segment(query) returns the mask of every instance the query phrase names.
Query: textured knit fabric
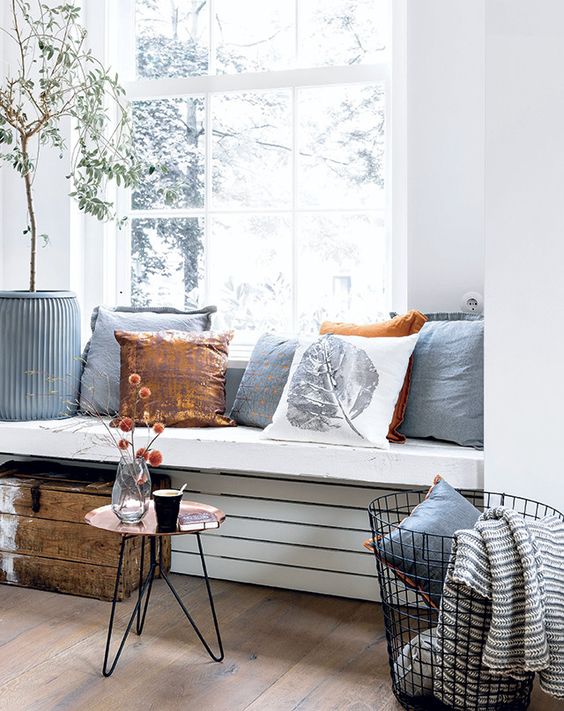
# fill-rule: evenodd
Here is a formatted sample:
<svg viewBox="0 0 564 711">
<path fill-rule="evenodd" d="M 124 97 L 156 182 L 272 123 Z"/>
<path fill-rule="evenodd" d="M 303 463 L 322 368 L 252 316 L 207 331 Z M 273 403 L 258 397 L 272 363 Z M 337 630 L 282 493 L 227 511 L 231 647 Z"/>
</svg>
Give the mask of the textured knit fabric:
<svg viewBox="0 0 564 711">
<path fill-rule="evenodd" d="M 510 701 L 512 680 L 526 680 L 529 672 L 538 672 L 542 689 L 555 697 L 564 698 L 564 521 L 552 515 L 539 521 L 528 521 L 516 512 L 500 506 L 484 513 L 471 531 L 461 531 L 457 534 L 446 580 L 437 636 L 439 652 L 445 656 L 435 694 L 444 702 L 454 705 L 462 684 L 477 701 L 490 699 L 495 693 Z M 460 648 L 464 627 L 469 651 L 482 655 L 482 662 L 492 672 L 492 676 L 472 674 L 472 665 L 480 659 L 475 654 L 467 674 L 452 668 L 453 642 Z M 508 687 L 499 688 L 499 681 L 493 675 L 501 675 Z M 482 615 L 491 621 L 485 625 L 479 620 Z"/>
<path fill-rule="evenodd" d="M 472 530 L 458 532 L 453 542 L 451 559 L 448 565 L 437 629 L 433 695 L 447 706 L 455 710 L 472 711 L 495 708 L 494 704 L 510 703 L 519 698 L 526 698 L 529 681 L 500 677 L 487 672 L 482 663 L 483 648 L 491 617 L 491 602 L 471 589 L 453 581 L 454 562 L 476 556 L 486 572 L 488 564 L 478 532 Z"/>
</svg>

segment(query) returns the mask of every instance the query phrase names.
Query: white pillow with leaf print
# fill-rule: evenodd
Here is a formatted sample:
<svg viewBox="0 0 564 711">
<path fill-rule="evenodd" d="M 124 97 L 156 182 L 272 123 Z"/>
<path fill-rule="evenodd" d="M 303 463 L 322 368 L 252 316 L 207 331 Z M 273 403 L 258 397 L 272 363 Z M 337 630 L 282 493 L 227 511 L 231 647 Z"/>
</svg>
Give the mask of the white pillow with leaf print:
<svg viewBox="0 0 564 711">
<path fill-rule="evenodd" d="M 387 434 L 397 400 L 403 384 L 410 357 L 418 340 L 418 334 L 404 337 L 379 337 L 339 336 L 330 334 L 305 342 L 301 341 L 295 353 L 287 382 L 272 422 L 260 435 L 267 439 L 314 442 L 389 449 Z"/>
</svg>

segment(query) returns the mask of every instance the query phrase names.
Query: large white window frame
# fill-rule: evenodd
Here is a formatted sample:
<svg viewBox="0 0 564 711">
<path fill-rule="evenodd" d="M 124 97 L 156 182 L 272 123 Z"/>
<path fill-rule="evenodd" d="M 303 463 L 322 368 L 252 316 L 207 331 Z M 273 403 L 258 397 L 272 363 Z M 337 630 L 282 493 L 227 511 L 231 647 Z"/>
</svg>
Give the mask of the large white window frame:
<svg viewBox="0 0 564 711">
<path fill-rule="evenodd" d="M 385 91 L 385 202 L 384 215 L 386 250 L 388 257 L 386 287 L 389 308 L 404 310 L 407 302 L 407 246 L 406 113 L 406 0 L 390 0 L 390 31 L 392 48 L 382 53 L 382 61 L 372 64 L 303 68 L 277 71 L 235 74 L 214 74 L 213 55 L 210 51 L 210 74 L 185 78 L 133 79 L 135 72 L 134 0 L 83 0 L 85 17 L 93 49 L 119 71 L 129 101 L 180 97 L 190 95 L 206 96 L 206 201 L 203 208 L 132 211 L 130 204 L 130 194 L 122 190 L 115 194 L 120 214 L 142 217 L 206 217 L 215 213 L 228 214 L 292 213 L 293 235 L 293 278 L 296 272 L 296 216 L 299 212 L 382 213 L 382 208 L 297 208 L 294 179 L 294 204 L 288 209 L 214 209 L 210 207 L 211 173 L 211 113 L 208 109 L 209 96 L 218 93 L 274 89 L 291 89 L 295 101 L 297 89 L 308 87 L 382 83 Z M 84 300 L 87 307 L 94 303 L 125 304 L 130 302 L 131 245 L 129 228 L 117 231 L 114 225 L 101 226 L 87 219 L 84 231 L 90 234 L 97 246 L 84 248 L 85 271 Z M 204 218 L 206 259 L 210 253 L 210 220 Z M 208 297 L 209 289 L 207 265 L 202 302 Z M 248 352 L 248 345 L 241 349 L 241 358 Z M 132 32 L 123 32 L 128 25 Z M 212 21 L 209 31 L 214 32 Z M 297 113 L 294 109 L 294 124 Z"/>
</svg>

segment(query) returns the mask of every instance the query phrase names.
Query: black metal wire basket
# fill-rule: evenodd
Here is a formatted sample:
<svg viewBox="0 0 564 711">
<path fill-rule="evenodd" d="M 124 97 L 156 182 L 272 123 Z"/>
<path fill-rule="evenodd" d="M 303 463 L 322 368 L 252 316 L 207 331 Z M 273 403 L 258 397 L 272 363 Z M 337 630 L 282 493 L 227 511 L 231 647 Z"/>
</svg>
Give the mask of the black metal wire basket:
<svg viewBox="0 0 564 711">
<path fill-rule="evenodd" d="M 439 605 L 424 591 L 437 582 L 437 569 L 441 570 L 444 581 L 453 538 L 411 532 L 398 526 L 427 495 L 428 489 L 395 492 L 376 498 L 368 507 L 384 616 L 393 691 L 400 704 L 410 711 L 523 711 L 529 706 L 534 674 L 528 674 L 521 680 L 493 676 L 482 663 L 481 652 L 488 633 L 491 609 L 482 599 L 449 600 L 451 604 L 461 604 L 461 619 L 470 620 L 472 640 L 468 639 L 466 626 L 448 623 L 445 616 L 439 627 Z M 528 519 L 536 520 L 552 514 L 564 520 L 563 514 L 548 506 L 525 498 L 476 490 L 459 490 L 462 495 L 481 511 L 498 506 L 512 508 Z M 401 553 L 407 563 L 415 548 L 422 550 L 426 566 L 425 574 L 408 578 L 397 573 L 384 558 L 378 542 L 393 533 L 399 543 Z M 457 670 L 457 682 L 447 689 L 444 684 L 439 695 L 434 692 L 452 668 Z M 441 654 L 436 654 L 438 629 L 442 637 Z M 479 697 L 474 693 L 476 688 L 481 688 Z"/>
</svg>

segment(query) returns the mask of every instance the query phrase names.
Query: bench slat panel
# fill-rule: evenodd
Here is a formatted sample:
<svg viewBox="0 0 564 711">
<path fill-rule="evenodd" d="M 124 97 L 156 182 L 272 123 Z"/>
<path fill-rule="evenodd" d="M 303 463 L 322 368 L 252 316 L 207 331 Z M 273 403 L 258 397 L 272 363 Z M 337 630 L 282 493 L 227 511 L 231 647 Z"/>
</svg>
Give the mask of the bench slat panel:
<svg viewBox="0 0 564 711">
<path fill-rule="evenodd" d="M 293 479 L 268 478 L 258 475 L 241 475 L 222 472 L 183 471 L 169 470 L 168 472 L 176 485 L 187 482 L 191 491 L 205 494 L 246 496 L 256 498 L 264 498 L 277 500 L 292 501 L 366 509 L 371 500 L 382 494 L 390 493 L 390 489 L 386 490 L 376 487 L 372 488 Z M 429 486 L 434 478 L 429 477 Z"/>
<path fill-rule="evenodd" d="M 295 567 L 334 571 L 373 576 L 376 570 L 372 554 L 361 548 L 362 537 L 359 537 L 359 546 L 356 552 L 348 551 L 315 548 L 299 545 L 241 539 L 218 535 L 206 537 L 204 544 L 207 555 L 281 564 Z M 177 552 L 197 553 L 197 546 L 194 536 L 183 536 L 176 539 L 173 543 L 173 550 Z M 225 527 L 228 532 L 227 521 Z"/>
<path fill-rule="evenodd" d="M 379 599 L 377 578 L 344 573 L 313 570 L 253 561 L 235 560 L 208 555 L 206 561 L 210 577 L 215 578 L 304 591 L 311 591 L 324 594 L 375 601 Z M 173 570 L 180 573 L 202 576 L 199 556 L 188 553 L 173 552 L 172 557 Z"/>
<path fill-rule="evenodd" d="M 341 508 L 263 499 L 257 500 L 230 495 L 226 496 L 206 495 L 204 502 L 223 510 L 227 516 L 234 515 L 265 520 L 287 521 L 298 523 L 306 523 L 337 528 L 352 529 L 364 532 L 368 527 L 368 514 L 362 509 Z M 185 491 L 188 500 L 197 500 L 203 498 L 199 492 L 191 492 L 189 488 Z"/>
<path fill-rule="evenodd" d="M 241 538 L 251 540 L 282 542 L 289 544 L 304 545 L 316 548 L 327 548 L 335 550 L 358 551 L 361 544 L 369 535 L 368 531 L 364 532 L 352 531 L 312 525 L 273 521 L 267 521 L 229 516 L 221 528 L 217 530 L 209 530 L 205 535 L 216 536 L 227 535 L 233 538 Z"/>
</svg>

